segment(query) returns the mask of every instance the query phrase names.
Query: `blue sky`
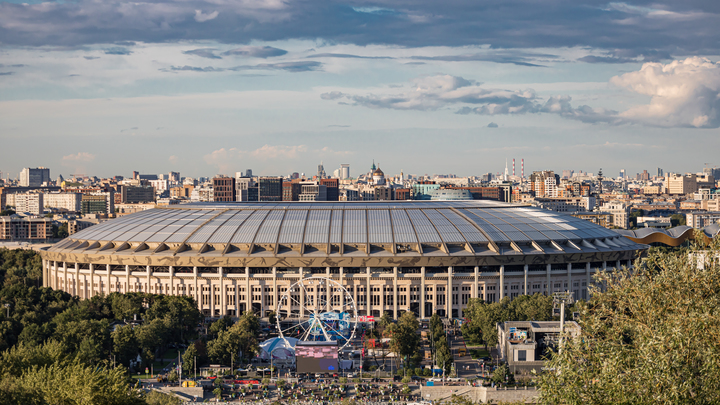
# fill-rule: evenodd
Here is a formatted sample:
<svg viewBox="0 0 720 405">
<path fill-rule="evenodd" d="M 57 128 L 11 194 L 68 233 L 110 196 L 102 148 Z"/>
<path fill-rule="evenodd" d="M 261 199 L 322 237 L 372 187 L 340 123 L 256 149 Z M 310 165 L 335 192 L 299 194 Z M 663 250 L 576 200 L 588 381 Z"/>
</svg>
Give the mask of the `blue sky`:
<svg viewBox="0 0 720 405">
<path fill-rule="evenodd" d="M 704 1 L 666 2 L 538 1 L 409 1 L 159 0 L 140 2 L 78 0 L 58 2 L 0 2 L 0 171 L 16 176 L 22 167 L 49 166 L 52 174 L 89 173 L 103 176 L 178 171 L 187 176 L 208 176 L 251 168 L 258 174 L 314 173 L 321 160 L 329 173 L 342 163 L 350 163 L 353 176 L 367 170 L 373 159 L 388 173 L 472 175 L 503 170 L 506 159 L 525 159 L 526 170 L 569 169 L 616 174 L 623 167 L 630 173 L 662 167 L 666 171 L 698 171 L 706 164 L 719 167 L 720 127 L 719 3 Z"/>
</svg>

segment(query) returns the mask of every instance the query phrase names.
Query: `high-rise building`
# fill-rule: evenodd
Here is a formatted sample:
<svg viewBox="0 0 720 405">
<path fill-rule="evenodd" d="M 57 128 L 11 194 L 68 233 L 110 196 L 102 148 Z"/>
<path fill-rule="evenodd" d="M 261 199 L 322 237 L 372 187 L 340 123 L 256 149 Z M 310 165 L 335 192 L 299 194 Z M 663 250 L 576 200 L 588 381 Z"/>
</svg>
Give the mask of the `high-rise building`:
<svg viewBox="0 0 720 405">
<path fill-rule="evenodd" d="M 168 179 L 169 181 L 174 182 L 179 182 L 180 180 L 180 173 L 178 172 L 169 172 Z"/>
<path fill-rule="evenodd" d="M 685 175 L 673 173 L 669 173 L 665 175 L 665 189 L 668 194 L 685 194 L 694 193 L 698 191 L 696 175 L 692 174 Z"/>
<path fill-rule="evenodd" d="M 340 179 L 349 179 L 350 177 L 350 165 L 348 164 L 341 164 L 339 176 Z"/>
<path fill-rule="evenodd" d="M 536 197 L 557 197 L 557 186 L 559 183 L 559 176 L 552 171 L 535 171 L 530 177 L 531 189 L 535 194 Z"/>
<path fill-rule="evenodd" d="M 626 173 L 625 169 L 621 169 L 619 173 L 619 177 L 622 179 L 625 179 L 626 177 Z"/>
<path fill-rule="evenodd" d="M 657 168 L 657 177 L 664 177 L 664 173 L 662 168 Z"/>
<path fill-rule="evenodd" d="M 320 165 L 318 165 L 317 178 L 319 179 L 323 179 L 327 177 L 326 174 L 322 161 Z"/>
<path fill-rule="evenodd" d="M 38 168 L 25 168 L 21 171 L 20 176 L 20 187 L 40 187 L 44 183 L 50 183 L 50 172 L 48 168 L 40 167 Z"/>
<path fill-rule="evenodd" d="M 245 177 L 253 177 L 252 169 L 247 169 L 245 173 Z"/>
<path fill-rule="evenodd" d="M 278 201 L 282 201 L 283 193 L 282 185 L 284 180 L 280 177 L 260 177 L 258 180 L 258 201 L 265 202 Z"/>
<path fill-rule="evenodd" d="M 231 177 L 221 176 L 213 178 L 213 200 L 226 202 L 235 201 L 236 199 L 235 179 Z"/>
</svg>

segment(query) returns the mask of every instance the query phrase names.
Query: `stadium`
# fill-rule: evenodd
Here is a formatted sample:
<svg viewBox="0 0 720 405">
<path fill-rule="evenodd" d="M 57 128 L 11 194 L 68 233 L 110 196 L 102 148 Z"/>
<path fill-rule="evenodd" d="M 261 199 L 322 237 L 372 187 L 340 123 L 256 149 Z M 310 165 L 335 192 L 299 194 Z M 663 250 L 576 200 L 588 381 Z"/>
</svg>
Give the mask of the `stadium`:
<svg viewBox="0 0 720 405">
<path fill-rule="evenodd" d="M 615 232 L 571 216 L 526 206 L 490 201 L 458 201 L 392 202 L 202 203 L 163 207 L 132 214 L 83 230 L 42 252 L 44 285 L 86 298 L 99 294 L 138 292 L 194 296 L 204 316 L 235 316 L 249 309 L 264 317 L 281 307 L 301 317 L 309 306 L 323 305 L 327 311 L 341 312 L 350 300 L 358 316 L 380 316 L 386 312 L 396 318 L 404 311 L 412 311 L 422 319 L 437 313 L 444 317 L 460 317 L 470 298 L 478 297 L 491 302 L 518 295 L 570 290 L 579 298 L 585 298 L 594 272 L 627 264 L 648 248 Z"/>
</svg>

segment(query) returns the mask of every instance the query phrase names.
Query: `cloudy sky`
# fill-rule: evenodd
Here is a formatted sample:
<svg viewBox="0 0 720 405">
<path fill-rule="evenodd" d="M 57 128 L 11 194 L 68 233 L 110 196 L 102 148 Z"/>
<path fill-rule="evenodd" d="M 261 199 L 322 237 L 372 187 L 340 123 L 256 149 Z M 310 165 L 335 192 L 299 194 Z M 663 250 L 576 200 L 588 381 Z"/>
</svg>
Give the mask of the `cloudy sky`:
<svg viewBox="0 0 720 405">
<path fill-rule="evenodd" d="M 503 170 L 506 159 L 525 159 L 526 171 L 573 169 L 617 175 L 617 171 L 700 171 L 705 164 L 720 167 L 720 2 L 702 0 L 613 2 L 591 0 L 393 1 L 275 0 L 154 0 L 150 1 L 82 0 L 52 2 L 0 0 L 0 170 L 14 178 L 23 167 L 48 166 L 52 175 L 78 173 L 103 176 L 180 171 L 183 176 L 209 176 L 252 168 L 256 174 L 314 173 L 321 160 L 329 173 L 343 163 L 350 163 L 352 176 L 368 169 L 374 159 L 388 173 L 472 175 Z"/>
</svg>

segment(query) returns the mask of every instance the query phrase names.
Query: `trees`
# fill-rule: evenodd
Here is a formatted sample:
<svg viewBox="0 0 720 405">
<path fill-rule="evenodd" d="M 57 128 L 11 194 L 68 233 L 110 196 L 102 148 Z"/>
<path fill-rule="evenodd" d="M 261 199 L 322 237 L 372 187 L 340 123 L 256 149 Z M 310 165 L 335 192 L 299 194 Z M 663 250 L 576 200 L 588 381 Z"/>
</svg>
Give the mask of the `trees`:
<svg viewBox="0 0 720 405">
<path fill-rule="evenodd" d="M 382 316 L 379 320 L 378 322 L 378 326 L 379 328 L 384 329 L 391 324 L 392 324 L 392 318 L 389 311 L 385 311 Z"/>
<path fill-rule="evenodd" d="M 465 338 L 471 341 L 484 342 L 486 346 L 497 346 L 497 336 L 496 323 L 510 321 L 526 321 L 530 320 L 541 321 L 552 320 L 552 297 L 539 294 L 532 295 L 521 295 L 512 300 L 505 296 L 500 302 L 488 303 L 479 298 L 471 298 L 465 311 L 466 317 L 470 320 L 462 326 L 461 330 Z"/>
<path fill-rule="evenodd" d="M 131 325 L 126 325 L 122 326 L 119 326 L 111 333 L 113 345 L 112 353 L 116 356 L 116 361 L 128 367 L 131 360 L 135 360 L 138 354 L 138 342 L 135 336 L 135 334 Z"/>
<path fill-rule="evenodd" d="M 596 275 L 596 284 L 605 286 L 604 290 L 592 289 L 592 298 L 581 311 L 580 321 L 581 331 L 579 337 L 563 339 L 560 353 L 554 353 L 545 367 L 555 371 L 541 375 L 542 399 L 543 403 L 588 404 L 614 403 L 661 404 L 703 404 L 720 402 L 720 391 L 716 388 L 720 377 L 720 302 L 720 268 L 716 259 L 714 263 L 706 262 L 703 269 L 698 268 L 696 260 L 700 257 L 712 257 L 720 254 L 720 240 L 716 240 L 712 247 L 697 245 L 684 254 L 652 251 L 646 259 L 636 260 L 634 270 L 622 269 Z"/>
<path fill-rule="evenodd" d="M 420 337 L 417 332 L 419 324 L 415 316 L 412 312 L 404 312 L 396 324 L 390 324 L 387 328 L 388 334 L 390 334 L 390 349 L 398 357 L 404 359 L 408 358 L 418 351 Z"/>
</svg>

